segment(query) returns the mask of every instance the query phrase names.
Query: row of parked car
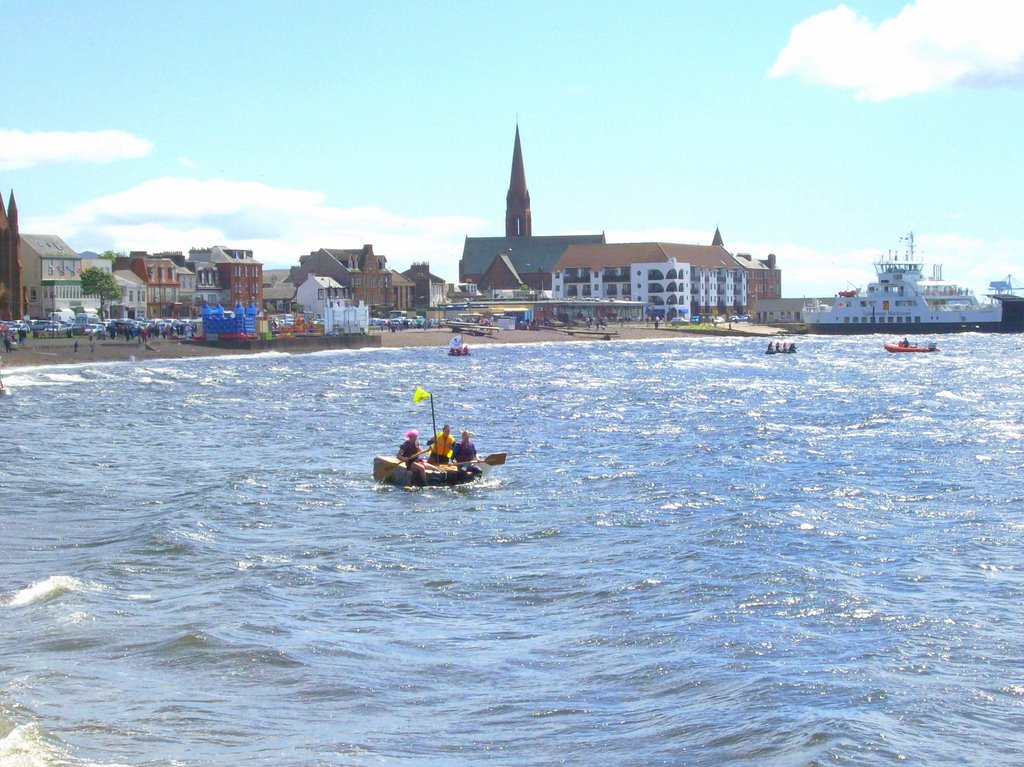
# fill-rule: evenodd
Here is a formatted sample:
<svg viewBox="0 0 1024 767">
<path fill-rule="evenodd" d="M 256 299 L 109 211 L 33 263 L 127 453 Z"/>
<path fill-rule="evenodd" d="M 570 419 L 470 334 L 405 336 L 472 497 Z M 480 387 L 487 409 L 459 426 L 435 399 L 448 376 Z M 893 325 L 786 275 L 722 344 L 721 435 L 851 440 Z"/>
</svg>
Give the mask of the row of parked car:
<svg viewBox="0 0 1024 767">
<path fill-rule="evenodd" d="M 65 321 L 36 319 L 27 321 L 22 320 L 0 321 L 0 335 L 7 334 L 19 335 L 21 331 L 36 338 L 104 335 L 108 334 L 111 324 L 116 332 L 121 332 L 127 327 L 134 332 L 145 328 L 148 333 L 162 333 L 165 328 L 175 335 L 183 335 L 191 323 L 193 331 L 198 329 L 197 321 L 181 319 L 140 320 L 130 319 L 119 319 L 96 323 L 73 323 Z"/>
<path fill-rule="evenodd" d="M 678 316 L 669 321 L 669 324 L 698 324 L 703 323 L 718 324 L 726 322 L 747 322 L 751 319 L 746 315 L 732 315 L 727 318 L 723 316 L 709 316 L 693 315 L 688 319 L 682 316 Z"/>
<path fill-rule="evenodd" d="M 63 335 L 74 326 L 70 323 L 46 320 L 33 320 L 29 321 L 13 320 L 0 322 L 0 333 L 5 333 L 19 335 L 23 330 L 26 334 L 31 334 L 37 337 L 42 337 Z"/>
</svg>

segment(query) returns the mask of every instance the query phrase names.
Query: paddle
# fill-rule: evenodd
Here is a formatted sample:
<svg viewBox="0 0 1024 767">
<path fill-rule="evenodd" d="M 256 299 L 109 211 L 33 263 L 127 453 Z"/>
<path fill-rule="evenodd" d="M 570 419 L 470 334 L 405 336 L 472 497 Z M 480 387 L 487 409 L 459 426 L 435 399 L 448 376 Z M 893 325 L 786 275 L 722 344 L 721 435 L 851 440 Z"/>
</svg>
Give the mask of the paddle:
<svg viewBox="0 0 1024 767">
<path fill-rule="evenodd" d="M 394 458 L 398 462 L 389 468 L 377 478 L 377 481 L 382 482 L 386 481 L 398 468 L 426 453 L 431 449 L 429 447 L 420 451 L 408 458 Z"/>
<path fill-rule="evenodd" d="M 457 462 L 457 465 L 464 465 L 478 463 L 485 463 L 490 466 L 496 466 L 505 464 L 507 455 L 504 451 L 500 453 L 491 454 L 482 459 L 478 459 L 471 461 L 463 461 Z"/>
</svg>

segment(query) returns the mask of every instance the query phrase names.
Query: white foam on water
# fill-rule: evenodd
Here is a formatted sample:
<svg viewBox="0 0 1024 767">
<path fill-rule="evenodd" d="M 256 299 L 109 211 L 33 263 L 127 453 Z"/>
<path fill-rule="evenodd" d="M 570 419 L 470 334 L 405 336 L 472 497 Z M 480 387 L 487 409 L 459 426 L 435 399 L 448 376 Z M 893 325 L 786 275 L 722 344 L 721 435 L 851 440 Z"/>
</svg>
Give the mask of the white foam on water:
<svg viewBox="0 0 1024 767">
<path fill-rule="evenodd" d="M 69 755 L 50 740 L 37 724 L 17 725 L 0 740 L 0 763 L 6 767 L 46 767 L 50 765 L 69 764 Z"/>
<path fill-rule="evenodd" d="M 57 739 L 50 735 L 39 725 L 34 723 L 15 726 L 0 738 L 0 764 L 4 767 L 65 767 L 70 764 L 79 767 L 131 767 L 122 763 L 104 762 L 95 762 L 75 757 L 68 748 Z"/>
<path fill-rule="evenodd" d="M 72 576 L 60 575 L 54 575 L 24 588 L 16 592 L 7 600 L 0 603 L 6 606 L 17 607 L 29 605 L 57 597 L 65 593 L 83 591 L 86 587 L 85 582 Z"/>
</svg>

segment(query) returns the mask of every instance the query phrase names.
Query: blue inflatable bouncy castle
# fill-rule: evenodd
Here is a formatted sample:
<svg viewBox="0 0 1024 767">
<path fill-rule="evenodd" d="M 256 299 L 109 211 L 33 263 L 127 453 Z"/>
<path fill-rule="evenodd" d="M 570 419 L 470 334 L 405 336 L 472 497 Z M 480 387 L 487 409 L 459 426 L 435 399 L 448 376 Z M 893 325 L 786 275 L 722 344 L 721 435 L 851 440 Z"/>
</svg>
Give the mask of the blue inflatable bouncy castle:
<svg viewBox="0 0 1024 767">
<path fill-rule="evenodd" d="M 203 331 L 201 340 L 215 341 L 221 339 L 250 339 L 256 337 L 256 318 L 259 313 L 253 301 L 244 309 L 239 301 L 233 312 L 229 313 L 218 303 L 214 308 L 205 303 L 201 311 L 201 316 Z"/>
</svg>

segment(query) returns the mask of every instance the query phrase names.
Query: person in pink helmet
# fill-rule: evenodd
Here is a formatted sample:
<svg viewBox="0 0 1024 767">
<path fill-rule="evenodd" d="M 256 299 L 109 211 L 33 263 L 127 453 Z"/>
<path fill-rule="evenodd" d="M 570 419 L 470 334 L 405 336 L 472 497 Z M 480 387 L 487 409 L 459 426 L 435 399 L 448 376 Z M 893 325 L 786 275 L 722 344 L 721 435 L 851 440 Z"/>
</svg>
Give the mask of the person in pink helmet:
<svg viewBox="0 0 1024 767">
<path fill-rule="evenodd" d="M 417 459 L 427 450 L 421 449 L 418 443 L 419 432 L 415 429 L 411 429 L 405 433 L 405 440 L 400 446 L 397 454 L 398 458 L 404 460 L 406 468 L 412 472 L 412 486 L 422 487 L 425 485 L 426 470 L 422 461 Z"/>
</svg>

